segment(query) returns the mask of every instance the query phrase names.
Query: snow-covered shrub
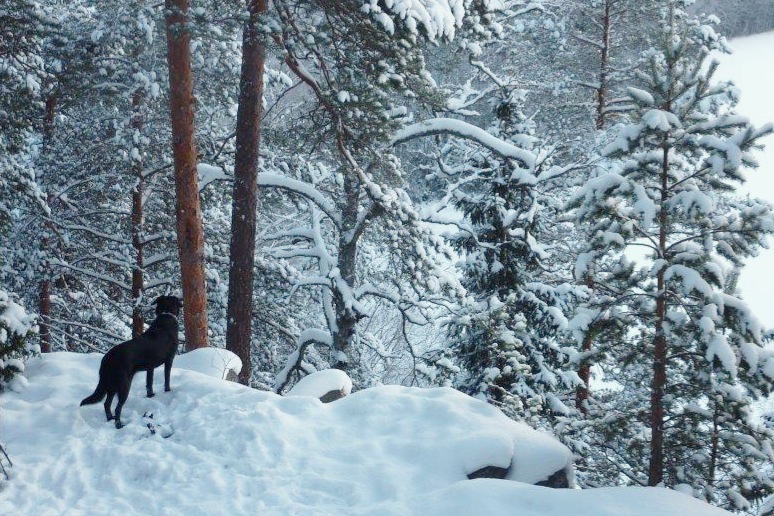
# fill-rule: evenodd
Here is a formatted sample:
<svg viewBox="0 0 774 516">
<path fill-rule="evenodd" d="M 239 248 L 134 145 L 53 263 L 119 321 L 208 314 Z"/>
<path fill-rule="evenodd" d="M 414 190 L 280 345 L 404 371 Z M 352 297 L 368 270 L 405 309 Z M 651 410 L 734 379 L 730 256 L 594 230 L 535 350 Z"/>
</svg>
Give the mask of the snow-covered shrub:
<svg viewBox="0 0 774 516">
<path fill-rule="evenodd" d="M 28 314 L 22 306 L 11 300 L 7 292 L 0 288 L 0 391 L 4 390 L 15 375 L 24 371 L 25 361 L 30 357 L 40 352 L 39 345 L 31 343 L 27 337 L 37 332 L 37 327 L 35 323 L 36 315 Z"/>
</svg>

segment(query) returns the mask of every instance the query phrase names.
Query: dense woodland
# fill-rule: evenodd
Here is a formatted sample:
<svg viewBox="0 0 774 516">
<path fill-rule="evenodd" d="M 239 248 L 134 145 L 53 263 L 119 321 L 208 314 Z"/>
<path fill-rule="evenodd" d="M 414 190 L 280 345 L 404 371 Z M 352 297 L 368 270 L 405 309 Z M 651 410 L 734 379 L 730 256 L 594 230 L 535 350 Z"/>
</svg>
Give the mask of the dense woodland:
<svg viewBox="0 0 774 516">
<path fill-rule="evenodd" d="M 100 352 L 144 329 L 155 296 L 172 292 L 184 295 L 186 349 L 209 345 L 233 349 L 244 361 L 241 383 L 282 393 L 308 372 L 333 367 L 347 371 L 358 389 L 382 383 L 453 387 L 497 405 L 508 416 L 551 431 L 575 452 L 580 485 L 667 485 L 728 509 L 758 514 L 774 490 L 774 432 L 751 414 L 751 404 L 771 392 L 774 356 L 761 326 L 736 292 L 735 281 L 746 257 L 754 255 L 774 229 L 772 205 L 736 193 L 744 170 L 756 168 L 754 153 L 772 127 L 756 128 L 734 111 L 740 91 L 715 79 L 711 53 L 727 51 L 723 24 L 706 10 L 731 15 L 733 35 L 774 26 L 773 2 L 692 2 L 681 0 L 336 0 L 295 1 L 179 0 L 1 0 L 0 25 L 0 302 L 14 299 L 39 315 L 38 334 L 23 340 L 0 328 L 1 370 L 38 351 Z"/>
</svg>

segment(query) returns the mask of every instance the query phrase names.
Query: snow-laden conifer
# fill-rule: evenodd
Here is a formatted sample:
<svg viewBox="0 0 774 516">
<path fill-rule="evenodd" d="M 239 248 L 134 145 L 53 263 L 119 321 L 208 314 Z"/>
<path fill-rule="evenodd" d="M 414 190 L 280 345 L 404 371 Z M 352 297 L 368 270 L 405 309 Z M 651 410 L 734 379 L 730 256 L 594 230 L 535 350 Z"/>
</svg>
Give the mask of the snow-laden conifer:
<svg viewBox="0 0 774 516">
<path fill-rule="evenodd" d="M 591 409 L 612 430 L 606 439 L 616 445 L 618 470 L 635 482 L 688 486 L 694 495 L 731 508 L 742 509 L 771 490 L 772 482 L 761 465 L 772 458 L 769 432 L 755 421 L 749 409 L 753 400 L 770 390 L 774 360 L 762 344 L 762 327 L 735 289 L 734 274 L 747 256 L 754 255 L 774 229 L 771 205 L 739 194 L 736 190 L 743 179 L 743 171 L 756 166 L 753 152 L 772 127 L 756 128 L 733 110 L 738 94 L 732 85 L 713 80 L 717 64 L 709 58 L 712 51 L 726 49 L 726 42 L 709 26 L 686 16 L 683 2 L 671 1 L 663 7 L 660 43 L 649 55 L 647 67 L 639 73 L 640 83 L 628 93 L 635 107 L 631 123 L 617 129 L 617 136 L 605 150 L 608 167 L 577 192 L 572 202 L 578 221 L 590 229 L 590 238 L 580 268 L 589 267 L 589 257 L 614 263 L 634 259 L 637 264 L 617 286 L 615 308 L 631 321 L 625 346 L 610 347 L 608 359 L 601 363 L 607 379 L 617 381 L 623 389 L 606 392 Z"/>
</svg>

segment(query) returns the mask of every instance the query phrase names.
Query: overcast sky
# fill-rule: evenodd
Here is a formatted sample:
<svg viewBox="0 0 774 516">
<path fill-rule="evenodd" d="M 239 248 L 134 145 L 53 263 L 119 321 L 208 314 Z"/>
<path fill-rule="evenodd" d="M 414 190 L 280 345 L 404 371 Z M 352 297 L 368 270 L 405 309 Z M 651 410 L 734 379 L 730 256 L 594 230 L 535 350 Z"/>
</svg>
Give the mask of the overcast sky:
<svg viewBox="0 0 774 516">
<path fill-rule="evenodd" d="M 757 126 L 774 121 L 774 68 L 772 64 L 774 49 L 774 32 L 732 40 L 734 54 L 722 57 L 722 64 L 719 70 L 720 78 L 731 79 L 742 90 L 742 100 L 738 107 L 739 114 L 749 117 Z M 774 249 L 769 249 L 763 251 L 760 256 L 749 260 L 740 277 L 739 286 L 743 297 L 754 309 L 756 314 L 767 327 L 774 328 Z M 774 203 L 774 137 L 768 137 L 765 141 L 767 148 L 759 157 L 761 167 L 747 174 L 748 181 L 743 189 L 752 195 Z M 774 248 L 774 241 L 770 245 Z"/>
</svg>

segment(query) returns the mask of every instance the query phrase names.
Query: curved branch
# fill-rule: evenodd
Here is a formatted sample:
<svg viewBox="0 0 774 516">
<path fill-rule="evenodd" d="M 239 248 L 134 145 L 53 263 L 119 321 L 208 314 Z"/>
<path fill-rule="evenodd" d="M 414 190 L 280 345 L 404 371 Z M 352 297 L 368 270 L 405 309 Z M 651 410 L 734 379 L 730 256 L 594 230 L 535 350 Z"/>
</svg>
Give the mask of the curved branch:
<svg viewBox="0 0 774 516">
<path fill-rule="evenodd" d="M 496 154 L 505 158 L 515 159 L 528 169 L 534 169 L 536 162 L 536 156 L 532 153 L 494 136 L 482 129 L 469 123 L 455 119 L 442 117 L 430 119 L 410 125 L 396 132 L 391 142 L 393 146 L 418 138 L 442 134 L 446 134 L 474 141 Z"/>
<path fill-rule="evenodd" d="M 341 222 L 340 214 L 334 204 L 318 190 L 308 183 L 277 174 L 267 173 L 262 172 L 258 174 L 258 185 L 262 187 L 273 187 L 285 190 L 301 196 L 312 202 L 340 228 Z"/>
</svg>

